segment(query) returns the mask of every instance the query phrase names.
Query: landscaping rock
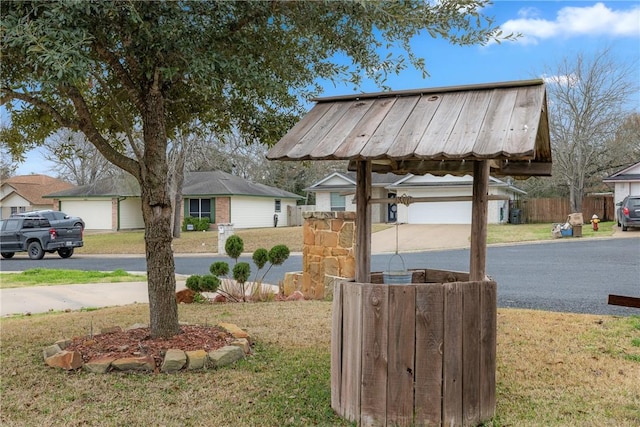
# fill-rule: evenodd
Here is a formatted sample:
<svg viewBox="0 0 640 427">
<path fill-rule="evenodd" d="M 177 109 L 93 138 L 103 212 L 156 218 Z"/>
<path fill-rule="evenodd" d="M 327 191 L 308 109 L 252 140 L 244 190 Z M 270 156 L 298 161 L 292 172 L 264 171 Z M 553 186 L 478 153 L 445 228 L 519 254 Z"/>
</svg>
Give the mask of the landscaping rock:
<svg viewBox="0 0 640 427">
<path fill-rule="evenodd" d="M 122 330 L 120 326 L 115 326 L 111 327 L 101 328 L 101 334 L 105 334 L 118 332 L 122 332 Z"/>
<path fill-rule="evenodd" d="M 112 357 L 104 357 L 102 358 L 94 359 L 84 364 L 83 368 L 89 372 L 100 374 L 107 373 L 113 361 L 117 360 Z"/>
<path fill-rule="evenodd" d="M 145 356 L 141 357 L 133 357 L 118 359 L 112 362 L 111 365 L 116 369 L 122 371 L 154 371 L 155 367 L 155 363 L 154 359 L 150 356 Z"/>
<path fill-rule="evenodd" d="M 58 344 L 53 344 L 43 349 L 43 357 L 45 360 L 50 357 L 56 354 L 61 352 L 62 350 Z"/>
<path fill-rule="evenodd" d="M 138 329 L 145 328 L 148 326 L 145 324 L 140 323 L 136 323 L 127 328 L 127 330 Z"/>
<path fill-rule="evenodd" d="M 238 339 L 240 338 L 244 338 L 248 340 L 251 344 L 251 339 L 249 334 L 245 331 L 238 327 L 237 325 L 229 323 L 219 323 L 218 326 L 222 328 L 228 332 L 228 333 L 232 334 L 234 338 Z"/>
<path fill-rule="evenodd" d="M 247 339 L 243 338 L 238 338 L 240 339 L 236 339 L 230 343 L 231 346 L 235 346 L 241 348 L 245 354 L 249 354 L 251 350 L 249 341 Z"/>
<path fill-rule="evenodd" d="M 298 291 L 296 291 L 286 298 L 286 301 L 299 301 L 304 300 L 304 296 L 302 292 Z"/>
<path fill-rule="evenodd" d="M 80 368 L 83 364 L 82 357 L 80 353 L 75 351 L 71 352 L 67 351 L 62 351 L 45 359 L 45 363 L 51 367 L 60 368 L 66 370 L 74 370 Z"/>
<path fill-rule="evenodd" d="M 61 350 L 67 349 L 65 348 L 72 343 L 72 340 L 68 339 L 61 339 L 63 340 L 56 341 L 55 344 L 59 346 Z"/>
<path fill-rule="evenodd" d="M 216 350 L 208 353 L 208 358 L 210 366 L 216 368 L 228 365 L 233 363 L 245 357 L 245 353 L 240 347 L 234 346 L 226 346 Z"/>
<path fill-rule="evenodd" d="M 186 351 L 187 363 L 187 370 L 193 370 L 204 369 L 207 357 L 207 353 L 205 350 L 201 349 L 202 350 Z"/>
<path fill-rule="evenodd" d="M 178 304 L 182 303 L 189 304 L 193 303 L 196 292 L 190 289 L 184 289 L 182 290 L 177 292 L 176 295 L 176 299 Z"/>
<path fill-rule="evenodd" d="M 177 349 L 169 349 L 166 353 L 161 366 L 160 371 L 167 373 L 174 372 L 178 371 L 184 367 L 187 361 L 187 357 L 184 351 Z"/>
</svg>

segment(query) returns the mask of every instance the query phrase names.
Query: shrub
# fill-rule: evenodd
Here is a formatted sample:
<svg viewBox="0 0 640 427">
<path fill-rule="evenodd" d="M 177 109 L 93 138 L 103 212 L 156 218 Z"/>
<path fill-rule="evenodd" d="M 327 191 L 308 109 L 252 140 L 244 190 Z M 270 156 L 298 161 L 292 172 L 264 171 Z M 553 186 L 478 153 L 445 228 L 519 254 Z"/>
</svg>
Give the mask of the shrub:
<svg viewBox="0 0 640 427">
<path fill-rule="evenodd" d="M 185 217 L 183 221 L 182 230 L 187 231 L 188 225 L 192 225 L 194 231 L 205 231 L 209 230 L 210 220 L 209 218 L 205 218 Z"/>
<path fill-rule="evenodd" d="M 186 283 L 186 287 L 191 290 L 198 293 L 202 291 L 201 287 L 201 276 L 199 275 L 192 275 L 187 278 Z"/>
<path fill-rule="evenodd" d="M 251 268 L 249 264 L 245 262 L 240 262 L 235 265 L 233 269 L 233 277 L 237 282 L 242 284 L 246 282 L 249 277 Z"/>
<path fill-rule="evenodd" d="M 231 235 L 227 240 L 225 244 L 225 250 L 227 255 L 237 261 L 237 260 L 241 255 L 244 249 L 244 243 L 241 237 L 235 235 Z"/>
<path fill-rule="evenodd" d="M 258 248 L 253 254 L 252 258 L 258 270 L 262 269 L 264 266 L 269 260 L 269 254 L 267 250 L 263 248 Z"/>
<path fill-rule="evenodd" d="M 201 277 L 200 284 L 201 292 L 215 292 L 218 288 L 220 284 L 219 278 L 213 275 L 205 275 Z"/>
<path fill-rule="evenodd" d="M 290 252 L 289 248 L 285 245 L 275 245 L 269 252 L 268 258 L 270 263 L 274 265 L 280 265 L 289 258 Z"/>
<path fill-rule="evenodd" d="M 222 261 L 218 261 L 211 264 L 209 269 L 211 273 L 212 274 L 216 276 L 227 276 L 229 273 L 229 267 L 228 263 Z"/>
</svg>

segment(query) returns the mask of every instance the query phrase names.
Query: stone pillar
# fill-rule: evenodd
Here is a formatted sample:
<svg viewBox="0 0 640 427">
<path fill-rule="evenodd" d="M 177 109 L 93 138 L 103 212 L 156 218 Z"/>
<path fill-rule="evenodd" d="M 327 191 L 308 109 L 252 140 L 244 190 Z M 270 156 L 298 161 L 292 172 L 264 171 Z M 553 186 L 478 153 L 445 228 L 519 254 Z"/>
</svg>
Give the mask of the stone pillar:
<svg viewBox="0 0 640 427">
<path fill-rule="evenodd" d="M 355 275 L 355 212 L 304 212 L 303 237 L 303 259 L 302 263 L 303 271 L 296 273 L 287 273 L 284 284 L 284 292 L 286 297 L 297 290 L 301 291 L 306 299 L 323 299 L 331 289 L 326 289 L 327 277 L 338 277 L 351 280 Z"/>
</svg>

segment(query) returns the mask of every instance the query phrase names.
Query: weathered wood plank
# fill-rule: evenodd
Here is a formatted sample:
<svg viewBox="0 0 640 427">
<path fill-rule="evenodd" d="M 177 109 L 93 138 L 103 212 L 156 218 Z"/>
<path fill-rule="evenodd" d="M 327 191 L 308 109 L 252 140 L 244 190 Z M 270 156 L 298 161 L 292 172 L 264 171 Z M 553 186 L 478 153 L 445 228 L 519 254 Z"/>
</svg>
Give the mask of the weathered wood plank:
<svg viewBox="0 0 640 427">
<path fill-rule="evenodd" d="M 493 93 L 481 131 L 474 147 L 474 153 L 479 154 L 486 155 L 486 153 L 501 153 L 509 130 L 509 124 L 511 115 L 516 99 L 517 95 L 516 91 L 507 89 L 495 89 Z M 511 153 L 507 149 L 505 153 Z"/>
<path fill-rule="evenodd" d="M 442 381 L 443 359 L 444 331 L 443 304 L 444 298 L 444 288 L 441 283 L 419 285 L 416 289 L 416 338 L 415 383 L 414 401 L 415 411 L 415 425 L 440 425 L 442 418 Z"/>
<path fill-rule="evenodd" d="M 336 149 L 334 157 L 345 159 L 359 159 L 361 151 L 363 147 L 375 132 L 381 122 L 395 104 L 396 98 L 377 99 L 357 125 L 341 145 Z"/>
<path fill-rule="evenodd" d="M 351 101 L 347 111 L 340 119 L 327 133 L 323 140 L 323 143 L 318 145 L 311 150 L 311 158 L 321 158 L 333 155 L 336 150 L 347 140 L 353 137 L 353 131 L 357 128 L 359 123 L 374 103 L 374 100 L 367 100 L 363 101 Z"/>
<path fill-rule="evenodd" d="M 387 152 L 387 156 L 398 158 L 407 157 L 413 155 L 415 149 L 420 142 L 436 111 L 443 97 L 431 95 L 429 96 L 421 96 L 408 119 L 400 130 L 393 144 Z"/>
<path fill-rule="evenodd" d="M 388 304 L 389 297 L 388 292 L 389 286 L 383 285 L 363 284 L 363 338 L 361 408 L 361 426 L 386 426 L 387 387 L 388 333 L 388 321 L 389 317 Z"/>
<path fill-rule="evenodd" d="M 267 155 L 267 159 L 279 159 L 288 156 L 289 151 L 292 150 L 317 122 L 321 120 L 324 116 L 331 108 L 331 104 L 325 103 L 323 104 L 317 104 L 305 115 L 304 119 L 297 122 L 291 130 L 273 147 L 269 151 Z"/>
<path fill-rule="evenodd" d="M 463 372 L 462 376 L 463 380 L 462 388 L 463 398 L 463 407 L 464 425 L 474 426 L 479 424 L 480 418 L 480 314 L 480 289 L 483 282 L 467 282 L 461 285 L 463 293 L 462 323 L 463 325 Z"/>
<path fill-rule="evenodd" d="M 355 281 L 361 283 L 370 283 L 371 233 L 371 206 L 368 201 L 371 197 L 371 186 L 372 182 L 370 161 L 360 161 L 357 168 L 356 189 L 356 270 Z"/>
<path fill-rule="evenodd" d="M 442 270 L 430 269 L 426 269 L 426 281 L 433 283 L 462 282 L 469 281 L 469 273 L 463 272 Z"/>
<path fill-rule="evenodd" d="M 480 333 L 480 421 L 487 421 L 495 415 L 496 405 L 496 355 L 497 333 L 497 287 L 496 282 L 490 281 L 481 282 L 480 299 L 480 314 L 481 318 L 480 323 L 481 328 Z"/>
<path fill-rule="evenodd" d="M 309 154 L 326 135 L 345 114 L 349 109 L 350 103 L 337 103 L 331 105 L 326 113 L 314 125 L 306 134 L 299 139 L 299 142 L 288 151 L 287 157 L 291 159 L 310 159 Z"/>
<path fill-rule="evenodd" d="M 476 91 L 468 94 L 457 118 L 457 124 L 449 136 L 445 146 L 448 153 L 458 153 L 462 157 L 474 152 L 474 146 L 480 132 L 488 106 L 491 100 L 491 91 Z"/>
<path fill-rule="evenodd" d="M 338 413 L 342 413 L 341 402 L 342 368 L 342 357 L 343 319 L 342 314 L 343 310 L 342 303 L 342 294 L 343 282 L 336 281 L 334 288 L 332 308 L 331 350 L 331 407 Z"/>
<path fill-rule="evenodd" d="M 462 425 L 463 421 L 462 376 L 463 326 L 461 319 L 463 300 L 460 282 L 443 284 L 444 290 L 444 343 L 443 366 L 443 425 Z"/>
<path fill-rule="evenodd" d="M 415 363 L 415 303 L 416 287 L 412 285 L 389 285 L 389 337 L 387 395 L 387 424 L 395 426 L 413 426 L 413 403 L 414 395 L 413 391 Z"/>
<path fill-rule="evenodd" d="M 608 305 L 616 305 L 620 306 L 640 308 L 640 298 L 636 297 L 625 296 L 610 294 L 608 297 Z"/>
<path fill-rule="evenodd" d="M 341 401 L 342 415 L 350 421 L 360 422 L 361 375 L 362 351 L 362 287 L 359 283 L 355 285 L 349 284 L 343 286 L 342 293 L 343 317 L 342 356 Z"/>
<path fill-rule="evenodd" d="M 416 104 L 419 98 L 417 97 L 401 97 L 396 100 L 393 107 L 380 123 L 378 127 L 360 153 L 362 156 L 372 158 L 385 155 L 393 145 L 396 137 L 400 130 L 407 120 Z"/>
<path fill-rule="evenodd" d="M 502 151 L 507 151 L 513 154 L 520 155 L 533 155 L 534 151 L 539 122 L 537 119 L 541 110 L 544 97 L 544 91 L 539 87 L 524 87 L 517 90 L 516 98 L 511 115 L 507 134 Z M 536 117 L 536 121 L 531 119 Z"/>
<path fill-rule="evenodd" d="M 474 167 L 472 194 L 473 199 L 472 206 L 472 218 L 471 231 L 470 254 L 470 273 L 469 277 L 471 281 L 479 281 L 484 280 L 486 273 L 486 252 L 487 230 L 488 202 L 489 180 L 489 165 L 487 161 L 476 161 Z"/>
<path fill-rule="evenodd" d="M 432 120 L 415 150 L 416 157 L 423 157 L 436 156 L 448 151 L 446 148 L 446 143 L 452 131 L 456 125 L 456 120 L 458 113 L 464 104 L 467 94 L 463 92 L 455 92 L 439 95 L 442 99 L 434 115 Z"/>
</svg>

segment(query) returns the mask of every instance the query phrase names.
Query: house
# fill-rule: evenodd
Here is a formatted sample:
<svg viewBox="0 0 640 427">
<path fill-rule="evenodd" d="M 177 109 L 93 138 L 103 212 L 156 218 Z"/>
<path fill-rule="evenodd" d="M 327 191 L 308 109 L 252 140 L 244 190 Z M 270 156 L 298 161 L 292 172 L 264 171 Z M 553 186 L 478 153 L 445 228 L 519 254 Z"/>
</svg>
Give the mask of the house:
<svg viewBox="0 0 640 427">
<path fill-rule="evenodd" d="M 6 179 L 0 186 L 0 218 L 6 218 L 15 213 L 37 210 L 53 209 L 57 208 L 53 200 L 42 197 L 50 193 L 70 189 L 76 186 L 68 182 L 42 174 L 33 174 L 31 175 L 16 176 Z"/>
<path fill-rule="evenodd" d="M 637 162 L 609 176 L 602 181 L 606 183 L 614 184 L 614 203 L 620 203 L 626 196 L 633 195 L 640 195 L 640 162 Z"/>
<path fill-rule="evenodd" d="M 381 174 L 372 173 L 372 199 L 391 198 L 396 196 L 425 197 L 463 197 L 472 195 L 473 177 L 469 175 L 459 176 L 435 176 L 430 174 L 420 175 L 396 175 L 392 173 Z M 372 222 L 397 222 L 415 224 L 471 224 L 471 201 L 426 202 L 409 204 L 411 205 L 382 203 L 372 205 Z M 355 172 L 342 173 L 336 172 L 304 190 L 316 192 L 316 209 L 320 211 L 356 211 L 354 196 L 356 187 Z M 508 221 L 510 201 L 526 193 L 508 183 L 490 176 L 489 185 L 489 195 L 503 197 L 505 200 L 490 200 L 488 207 L 488 223 L 503 223 Z"/>
<path fill-rule="evenodd" d="M 182 217 L 209 218 L 212 224 L 231 223 L 237 228 L 250 228 L 273 227 L 277 216 L 277 226 L 287 226 L 287 210 L 289 206 L 295 206 L 298 199 L 303 198 L 295 194 L 261 184 L 253 183 L 242 178 L 220 171 L 186 172 L 182 190 L 183 201 L 181 207 Z M 60 209 L 69 214 L 82 217 L 85 221 L 87 230 L 116 230 L 139 229 L 144 227 L 141 209 L 140 189 L 137 182 L 130 176 L 108 180 L 47 195 L 59 203 Z"/>
</svg>

